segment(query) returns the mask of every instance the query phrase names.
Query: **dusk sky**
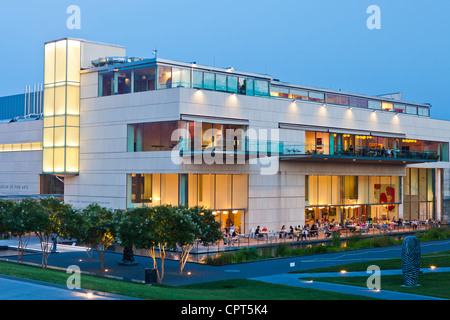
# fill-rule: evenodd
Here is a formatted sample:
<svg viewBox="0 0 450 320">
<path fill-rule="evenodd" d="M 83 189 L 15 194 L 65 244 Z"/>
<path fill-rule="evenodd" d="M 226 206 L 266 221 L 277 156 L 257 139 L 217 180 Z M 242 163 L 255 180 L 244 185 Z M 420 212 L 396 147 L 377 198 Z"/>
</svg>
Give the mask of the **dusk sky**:
<svg viewBox="0 0 450 320">
<path fill-rule="evenodd" d="M 129 57 L 152 58 L 153 49 L 158 48 L 158 57 L 219 67 L 231 67 L 243 71 L 267 74 L 286 82 L 343 91 L 374 95 L 402 92 L 404 101 L 432 104 L 431 118 L 450 120 L 450 107 L 447 96 L 450 90 L 450 0 L 280 0 L 276 1 L 258 0 L 129 0 L 125 1 L 83 0 L 34 0 L 0 1 L 0 28 L 2 43 L 0 54 L 4 76 L 0 88 L 0 96 L 22 93 L 26 85 L 41 83 L 43 79 L 43 42 L 70 37 L 126 46 Z M 81 8 L 81 30 L 68 30 L 66 23 L 70 15 L 66 11 L 71 4 Z M 370 30 L 365 24 L 372 15 L 366 12 L 369 5 L 377 5 L 381 11 L 381 29 Z"/>
</svg>

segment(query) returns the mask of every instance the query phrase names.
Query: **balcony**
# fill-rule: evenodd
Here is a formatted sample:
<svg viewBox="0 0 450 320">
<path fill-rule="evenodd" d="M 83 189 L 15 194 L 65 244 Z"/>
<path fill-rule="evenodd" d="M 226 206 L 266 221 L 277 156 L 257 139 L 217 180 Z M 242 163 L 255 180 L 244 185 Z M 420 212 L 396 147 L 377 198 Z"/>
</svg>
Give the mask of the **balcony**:
<svg viewBox="0 0 450 320">
<path fill-rule="evenodd" d="M 283 144 L 280 151 L 280 160 L 289 161 L 317 161 L 321 160 L 335 162 L 352 162 L 375 163 L 404 164 L 408 164 L 432 162 L 442 161 L 440 154 L 436 151 L 418 150 L 413 151 L 407 150 L 376 148 L 355 148 L 351 147 L 346 149 L 337 147 L 332 147 L 324 145 L 287 144 Z"/>
</svg>

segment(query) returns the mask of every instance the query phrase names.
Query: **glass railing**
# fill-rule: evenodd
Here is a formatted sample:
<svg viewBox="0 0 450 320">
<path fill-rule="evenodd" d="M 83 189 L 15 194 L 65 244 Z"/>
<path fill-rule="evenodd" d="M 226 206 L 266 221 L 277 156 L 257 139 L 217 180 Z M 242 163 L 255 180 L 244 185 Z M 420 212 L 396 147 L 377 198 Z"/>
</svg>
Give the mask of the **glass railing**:
<svg viewBox="0 0 450 320">
<path fill-rule="evenodd" d="M 201 139 L 188 139 L 178 141 L 177 149 L 182 153 L 212 152 L 236 153 L 236 154 L 240 153 L 244 154 L 265 156 L 278 155 L 281 153 L 283 144 L 281 142 L 264 140 L 240 139 L 213 139 L 209 140 Z"/>
<path fill-rule="evenodd" d="M 436 151 L 421 151 L 413 150 L 415 151 L 384 148 L 370 148 L 352 147 L 346 148 L 334 146 L 322 145 L 294 144 L 284 144 L 280 153 L 285 156 L 305 155 L 318 156 L 343 157 L 356 158 L 370 158 L 400 160 L 440 161 L 440 154 Z"/>
</svg>

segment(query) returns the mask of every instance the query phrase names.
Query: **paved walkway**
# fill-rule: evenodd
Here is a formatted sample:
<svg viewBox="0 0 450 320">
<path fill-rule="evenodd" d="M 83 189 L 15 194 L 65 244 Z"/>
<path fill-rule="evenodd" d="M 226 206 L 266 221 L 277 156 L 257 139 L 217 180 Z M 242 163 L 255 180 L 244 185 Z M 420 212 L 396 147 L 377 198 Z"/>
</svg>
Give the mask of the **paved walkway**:
<svg viewBox="0 0 450 320">
<path fill-rule="evenodd" d="M 397 258 L 401 256 L 401 245 L 384 248 L 375 248 L 314 255 L 293 257 L 237 264 L 225 266 L 215 267 L 197 263 L 188 263 L 183 274 L 178 274 L 178 261 L 166 259 L 164 284 L 176 286 L 205 282 L 240 278 L 245 279 L 254 279 L 263 277 L 267 280 L 271 279 L 291 279 L 288 283 L 292 284 L 292 277 L 287 273 L 293 271 L 302 271 L 319 267 L 325 267 L 360 261 L 365 262 L 382 259 Z M 78 265 L 83 273 L 99 274 L 100 262 L 95 251 L 90 261 L 87 257 L 84 248 L 62 245 L 58 245 L 58 252 L 49 256 L 49 266 L 64 269 L 71 265 Z M 135 256 L 138 265 L 126 267 L 118 264 L 122 260 L 122 255 L 117 253 L 106 253 L 105 266 L 108 270 L 107 275 L 114 278 L 144 282 L 145 268 L 152 268 L 153 262 L 149 257 Z M 421 250 L 423 254 L 450 250 L 450 240 L 441 240 L 421 243 Z M 28 247 L 36 250 L 34 254 L 29 254 L 24 257 L 24 262 L 40 265 L 41 261 L 40 249 L 35 242 Z M 14 246 L 13 242 L 0 241 L 0 246 Z M 17 260 L 17 256 L 10 256 L 5 258 L 13 262 Z M 297 279 L 300 275 L 296 274 Z"/>
<path fill-rule="evenodd" d="M 0 300 L 82 300 L 128 300 L 132 298 L 106 293 L 98 292 L 87 290 L 70 290 L 66 287 L 58 285 L 31 280 L 0 275 Z"/>
<path fill-rule="evenodd" d="M 316 280 L 310 280 L 311 278 L 330 277 L 338 278 L 341 277 L 352 277 L 359 276 L 368 277 L 369 275 L 364 271 L 360 272 L 347 272 L 343 274 L 339 272 L 319 273 L 309 273 L 283 274 L 251 278 L 250 280 L 260 281 L 274 284 L 278 284 L 292 286 L 329 291 L 362 296 L 379 299 L 392 300 L 447 300 L 440 298 L 385 290 L 373 290 L 362 287 L 321 282 Z M 450 272 L 450 267 L 445 268 L 438 268 L 434 269 L 426 268 L 420 270 L 425 273 L 436 272 Z M 381 270 L 381 276 L 386 275 L 401 275 L 403 270 Z"/>
</svg>

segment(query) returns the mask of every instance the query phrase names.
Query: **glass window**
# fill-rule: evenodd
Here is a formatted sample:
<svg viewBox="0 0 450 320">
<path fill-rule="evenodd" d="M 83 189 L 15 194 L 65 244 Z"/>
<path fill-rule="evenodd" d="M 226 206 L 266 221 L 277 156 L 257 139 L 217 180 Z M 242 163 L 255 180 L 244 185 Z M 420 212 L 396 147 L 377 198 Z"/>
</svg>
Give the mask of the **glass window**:
<svg viewBox="0 0 450 320">
<path fill-rule="evenodd" d="M 191 80 L 191 71 L 187 69 L 173 68 L 172 71 L 172 75 L 173 87 L 181 87 L 190 88 Z"/>
<path fill-rule="evenodd" d="M 254 85 L 254 80 L 252 79 L 247 79 L 247 95 L 252 96 L 256 95 L 255 94 Z"/>
<path fill-rule="evenodd" d="M 368 100 L 366 99 L 354 97 L 349 97 L 349 105 L 352 106 L 357 107 L 368 108 Z"/>
<path fill-rule="evenodd" d="M 394 111 L 398 113 L 405 113 L 406 109 L 405 105 L 394 104 Z"/>
<path fill-rule="evenodd" d="M 394 108 L 392 103 L 382 102 L 382 110 L 385 111 L 393 111 Z"/>
<path fill-rule="evenodd" d="M 227 77 L 226 75 L 216 74 L 216 88 L 214 88 L 218 91 L 227 91 Z"/>
<path fill-rule="evenodd" d="M 428 118 L 429 114 L 429 110 L 428 108 L 418 107 L 418 115 L 423 116 L 427 116 Z"/>
<path fill-rule="evenodd" d="M 237 93 L 238 91 L 238 78 L 234 76 L 228 76 L 228 81 L 227 85 L 228 89 L 227 91 L 233 93 Z"/>
<path fill-rule="evenodd" d="M 155 90 L 156 74 L 156 66 L 152 66 L 148 67 L 135 69 L 134 74 L 134 92 L 141 92 Z"/>
<path fill-rule="evenodd" d="M 246 95 L 247 93 L 247 79 L 245 78 L 239 78 L 238 91 L 239 95 L 240 94 Z"/>
<path fill-rule="evenodd" d="M 413 106 L 406 106 L 406 113 L 408 114 L 412 114 L 417 115 L 417 107 Z"/>
<path fill-rule="evenodd" d="M 204 89 L 211 90 L 215 90 L 215 75 L 216 74 L 212 73 L 205 72 L 204 75 Z"/>
<path fill-rule="evenodd" d="M 161 151 L 170 151 L 176 146 L 177 142 L 178 141 L 171 141 L 173 132 L 177 130 L 178 128 L 178 121 L 171 121 L 169 122 L 162 122 L 161 125 Z"/>
<path fill-rule="evenodd" d="M 143 131 L 142 138 L 143 150 L 141 151 L 160 151 L 162 146 L 161 145 L 161 123 L 145 123 L 147 124 L 143 124 Z"/>
<path fill-rule="evenodd" d="M 109 73 L 99 74 L 99 95 L 102 96 L 109 96 L 113 94 L 114 90 L 114 73 L 112 72 L 107 72 Z"/>
<path fill-rule="evenodd" d="M 309 101 L 322 102 L 324 102 L 324 93 L 315 92 L 311 92 L 310 90 L 309 95 Z"/>
<path fill-rule="evenodd" d="M 303 90 L 291 89 L 290 88 L 290 93 L 289 98 L 303 100 L 308 100 L 308 91 Z"/>
<path fill-rule="evenodd" d="M 158 66 L 158 89 L 161 89 L 172 88 L 172 67 Z"/>
<path fill-rule="evenodd" d="M 276 97 L 290 98 L 289 97 L 289 89 L 281 87 L 273 86 L 271 86 L 271 96 Z"/>
<path fill-rule="evenodd" d="M 343 96 L 334 94 L 327 93 L 326 98 L 327 103 L 341 105 L 349 105 L 349 101 L 348 97 Z"/>
<path fill-rule="evenodd" d="M 197 71 L 193 71 L 193 88 L 202 89 L 203 87 L 203 72 Z"/>
<path fill-rule="evenodd" d="M 269 82 L 267 81 L 259 80 L 255 80 L 254 83 L 254 92 L 256 96 L 269 96 Z"/>
<path fill-rule="evenodd" d="M 381 105 L 380 101 L 376 101 L 370 100 L 368 102 L 368 106 L 370 109 L 381 110 Z"/>
</svg>

